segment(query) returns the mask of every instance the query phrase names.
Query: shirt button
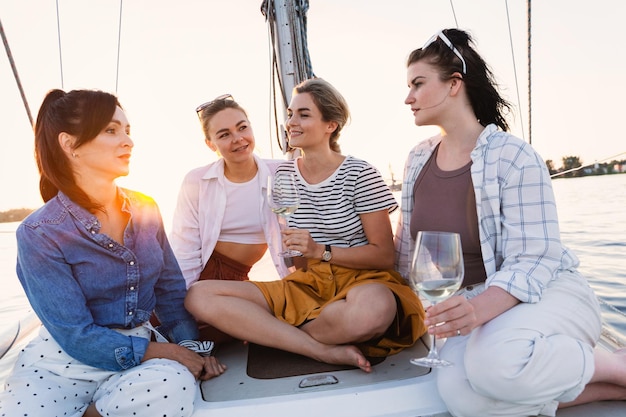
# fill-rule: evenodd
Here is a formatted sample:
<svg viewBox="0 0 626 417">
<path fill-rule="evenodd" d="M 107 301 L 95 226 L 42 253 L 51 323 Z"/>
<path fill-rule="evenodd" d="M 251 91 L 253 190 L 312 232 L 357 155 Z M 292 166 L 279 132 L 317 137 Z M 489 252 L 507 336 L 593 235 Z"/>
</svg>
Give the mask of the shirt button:
<svg viewBox="0 0 626 417">
<path fill-rule="evenodd" d="M 127 315 L 132 316 L 133 314 L 133 312 L 131 311 L 127 313 L 129 314 Z"/>
<path fill-rule="evenodd" d="M 91 234 L 95 234 L 97 233 L 93 230 L 92 229 Z"/>
<path fill-rule="evenodd" d="M 135 287 L 133 286 L 129 288 L 131 289 L 129 290 L 134 291 Z"/>
<path fill-rule="evenodd" d="M 109 243 L 108 247 L 111 248 L 114 246 L 112 243 Z"/>
<path fill-rule="evenodd" d="M 132 266 L 135 264 L 134 261 L 130 261 L 129 264 Z"/>
</svg>

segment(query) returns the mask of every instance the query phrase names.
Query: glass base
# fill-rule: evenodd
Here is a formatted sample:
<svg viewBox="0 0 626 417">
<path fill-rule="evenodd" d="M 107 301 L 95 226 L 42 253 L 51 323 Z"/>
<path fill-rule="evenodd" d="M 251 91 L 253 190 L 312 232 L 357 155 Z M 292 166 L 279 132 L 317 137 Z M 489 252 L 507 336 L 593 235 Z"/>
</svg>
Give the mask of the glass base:
<svg viewBox="0 0 626 417">
<path fill-rule="evenodd" d="M 453 366 L 453 363 L 439 358 L 424 357 L 422 358 L 416 358 L 410 359 L 410 363 L 414 365 L 425 367 L 433 368 L 448 367 Z"/>
<path fill-rule="evenodd" d="M 281 253 L 280 251 L 279 256 L 284 257 L 298 257 L 302 256 L 302 253 L 300 251 L 294 250 L 287 250 L 282 252 Z"/>
</svg>

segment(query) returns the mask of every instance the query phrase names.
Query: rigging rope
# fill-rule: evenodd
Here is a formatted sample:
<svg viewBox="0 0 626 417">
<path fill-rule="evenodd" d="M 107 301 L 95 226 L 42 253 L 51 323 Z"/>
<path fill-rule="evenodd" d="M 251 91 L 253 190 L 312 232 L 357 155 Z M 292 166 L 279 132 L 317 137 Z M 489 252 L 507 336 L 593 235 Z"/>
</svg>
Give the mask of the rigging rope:
<svg viewBox="0 0 626 417">
<path fill-rule="evenodd" d="M 307 42 L 307 20 L 306 16 L 309 6 L 308 0 L 301 0 L 283 1 L 281 5 L 286 11 L 287 21 L 282 23 L 290 28 L 289 35 L 290 51 L 282 51 L 277 43 L 281 42 L 279 38 L 280 31 L 277 27 L 277 16 L 275 0 L 263 0 L 261 7 L 261 12 L 265 17 L 268 23 L 271 49 L 271 59 L 272 91 L 275 129 L 277 133 L 277 141 L 280 149 L 284 152 L 289 151 L 287 143 L 283 144 L 284 134 L 278 126 L 278 102 L 281 98 L 283 109 L 287 109 L 291 91 L 286 91 L 291 85 L 292 80 L 296 86 L 301 81 L 314 77 Z M 293 67 L 285 71 L 292 71 L 282 75 L 281 70 L 285 70 L 281 65 L 281 59 L 288 58 Z M 288 54 L 282 57 L 281 54 Z"/>
<path fill-rule="evenodd" d="M 458 22 L 455 11 L 453 3 L 453 0 L 450 0 L 450 4 L 452 11 L 455 23 L 457 30 L 459 27 Z"/>
<path fill-rule="evenodd" d="M 118 91 L 119 71 L 120 58 L 121 42 L 122 20 L 122 18 L 123 0 L 120 0 L 119 14 L 118 31 L 118 35 L 117 58 L 116 67 L 115 90 L 116 95 Z"/>
<path fill-rule="evenodd" d="M 519 85 L 517 74 L 517 67 L 516 65 L 514 49 L 510 18 L 508 4 L 508 0 L 506 0 L 505 3 L 506 12 L 508 28 L 509 33 L 510 47 L 512 59 L 514 76 L 518 103 L 518 108 L 520 113 L 522 136 L 523 139 L 525 137 L 524 130 L 523 118 L 521 110 L 520 90 Z"/>
<path fill-rule="evenodd" d="M 531 67 L 531 24 L 532 20 L 531 9 L 531 0 L 527 0 L 527 57 L 528 63 L 527 67 L 528 71 L 528 132 L 528 138 L 529 144 L 532 144 L 532 100 Z"/>
<path fill-rule="evenodd" d="M 116 67 L 115 86 L 115 92 L 117 95 L 118 89 L 120 60 L 121 42 L 122 22 L 123 0 L 120 0 L 118 30 L 117 57 Z M 61 83 L 61 89 L 64 89 L 64 73 L 63 68 L 62 47 L 60 21 L 59 1 L 56 0 L 56 7 L 57 29 L 58 46 L 59 54 L 60 71 Z"/>
<path fill-rule="evenodd" d="M 286 98 L 280 72 L 278 68 L 277 48 L 275 41 L 276 37 L 275 30 L 275 12 L 274 8 L 270 5 L 268 0 L 264 0 L 261 6 L 261 12 L 265 17 L 268 24 L 268 32 L 271 57 L 270 62 L 271 67 L 270 74 L 271 72 L 270 101 L 274 116 L 274 132 L 276 132 L 276 139 L 279 149 L 283 150 L 283 146 L 281 140 L 281 134 L 278 122 L 277 105 L 277 82 L 278 84 L 278 88 L 281 95 L 282 103 L 286 103 Z M 270 141 L 271 145 L 271 154 L 274 158 L 273 147 L 273 141 Z"/>
<path fill-rule="evenodd" d="M 58 46 L 59 54 L 60 73 L 61 81 L 61 89 L 64 89 L 64 77 L 63 68 L 62 55 L 61 42 L 60 23 L 59 2 L 60 1 L 56 0 L 56 7 L 57 29 Z"/>
<path fill-rule="evenodd" d="M 593 162 L 573 168 L 568 170 L 555 173 L 550 176 L 552 178 L 566 174 L 572 172 L 577 171 L 586 167 L 612 159 L 614 159 L 621 155 L 625 155 L 626 153 L 626 152 L 620 152 L 622 153 L 615 154 L 611 156 L 601 159 L 597 159 Z"/>
<path fill-rule="evenodd" d="M 7 56 L 9 60 L 20 94 L 28 117 L 31 127 L 34 125 L 32 116 L 26 97 L 25 93 L 20 80 L 16 65 L 9 47 L 8 40 L 5 33 L 1 20 L 0 21 L 0 35 L 2 38 Z"/>
</svg>

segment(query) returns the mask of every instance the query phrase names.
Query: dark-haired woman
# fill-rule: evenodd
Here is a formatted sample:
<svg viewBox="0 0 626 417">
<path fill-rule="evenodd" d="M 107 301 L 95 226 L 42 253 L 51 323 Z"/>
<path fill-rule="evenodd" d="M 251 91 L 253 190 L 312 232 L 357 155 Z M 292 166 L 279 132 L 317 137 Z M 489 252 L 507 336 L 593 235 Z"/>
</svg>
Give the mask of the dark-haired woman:
<svg viewBox="0 0 626 417">
<path fill-rule="evenodd" d="M 197 379 L 205 380 L 222 373 L 225 368 L 213 357 L 205 357 L 177 343 L 198 338 L 195 321 L 184 308 L 185 282 L 166 237 L 158 207 L 152 199 L 137 192 L 118 187 L 114 180 L 127 174 L 134 144 L 130 137 L 130 125 L 116 97 L 108 93 L 91 90 L 51 90 L 42 103 L 35 128 L 35 153 L 40 175 L 40 189 L 45 205 L 27 217 L 17 229 L 18 256 L 17 275 L 33 308 L 43 325 L 39 333 L 21 353 L 0 397 L 0 416 L 29 415 L 64 416 L 189 416 L 193 411 Z M 158 332 L 148 323 L 153 310 L 162 323 Z"/>
<path fill-rule="evenodd" d="M 454 416 L 508 416 L 555 415 L 557 407 L 604 399 L 623 399 L 626 394 L 626 355 L 622 352 L 611 354 L 594 348 L 601 331 L 600 311 L 596 297 L 583 276 L 577 271 L 578 259 L 561 243 L 556 207 L 549 174 L 544 162 L 531 146 L 508 133 L 505 118 L 509 105 L 498 93 L 492 73 L 474 48 L 469 33 L 449 28 L 436 34 L 423 47 L 413 51 L 408 58 L 407 80 L 409 92 L 404 103 L 410 106 L 416 126 L 432 125 L 440 127 L 440 134 L 419 144 L 411 151 L 405 167 L 402 196 L 402 215 L 396 232 L 397 268 L 403 276 L 407 274 L 416 235 L 421 229 L 461 233 L 465 262 L 464 287 L 459 294 L 428 309 L 426 322 L 430 333 L 447 340 L 440 353 L 455 365 L 437 370 L 439 392 Z"/>
</svg>

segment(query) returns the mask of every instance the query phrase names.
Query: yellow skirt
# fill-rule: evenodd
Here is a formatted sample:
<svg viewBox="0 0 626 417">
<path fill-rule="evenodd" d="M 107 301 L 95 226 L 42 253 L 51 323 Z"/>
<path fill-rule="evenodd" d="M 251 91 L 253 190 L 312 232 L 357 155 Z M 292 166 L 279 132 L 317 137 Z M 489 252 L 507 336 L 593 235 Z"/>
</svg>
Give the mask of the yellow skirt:
<svg viewBox="0 0 626 417">
<path fill-rule="evenodd" d="M 294 326 L 299 326 L 318 317 L 324 307 L 328 304 L 345 298 L 350 289 L 362 284 L 375 283 L 383 284 L 394 293 L 397 304 L 397 313 L 396 318 L 385 334 L 381 337 L 358 345 L 366 356 L 381 357 L 397 353 L 403 349 L 412 345 L 427 331 L 424 322 L 424 309 L 418 297 L 405 282 L 403 278 L 394 270 L 360 270 L 334 265 L 316 260 L 309 260 L 307 270 L 300 269 L 280 280 L 266 282 L 252 281 L 262 292 L 270 309 L 276 317 Z"/>
</svg>

